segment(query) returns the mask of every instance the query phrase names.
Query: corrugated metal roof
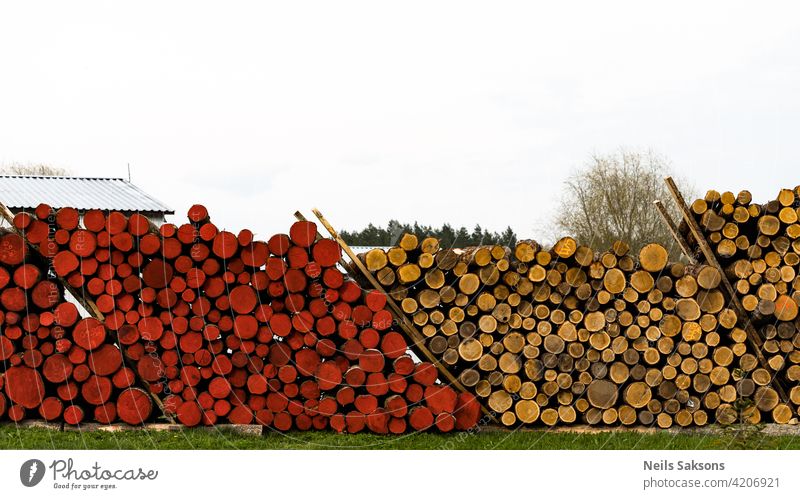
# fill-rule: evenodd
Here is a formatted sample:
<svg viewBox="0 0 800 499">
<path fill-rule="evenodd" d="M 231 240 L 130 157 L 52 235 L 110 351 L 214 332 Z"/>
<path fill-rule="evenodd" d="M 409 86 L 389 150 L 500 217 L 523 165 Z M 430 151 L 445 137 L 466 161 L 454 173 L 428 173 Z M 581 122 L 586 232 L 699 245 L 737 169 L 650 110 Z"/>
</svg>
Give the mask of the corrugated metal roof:
<svg viewBox="0 0 800 499">
<path fill-rule="evenodd" d="M 35 207 L 44 202 L 54 208 L 71 207 L 81 210 L 95 209 L 127 211 L 160 212 L 174 214 L 172 209 L 126 180 L 118 178 L 33 176 L 0 175 L 0 201 L 8 207 L 20 209 Z"/>
</svg>

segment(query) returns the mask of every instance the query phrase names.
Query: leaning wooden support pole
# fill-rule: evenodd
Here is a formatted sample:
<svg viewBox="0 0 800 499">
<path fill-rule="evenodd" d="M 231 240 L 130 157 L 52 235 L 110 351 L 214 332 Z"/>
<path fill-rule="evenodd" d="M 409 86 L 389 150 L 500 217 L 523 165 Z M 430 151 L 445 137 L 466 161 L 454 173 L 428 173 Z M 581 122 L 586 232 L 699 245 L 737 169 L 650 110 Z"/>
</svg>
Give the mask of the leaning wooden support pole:
<svg viewBox="0 0 800 499">
<path fill-rule="evenodd" d="M 694 253 L 686 240 L 680 233 L 677 226 L 668 212 L 666 208 L 660 200 L 656 200 L 654 203 L 662 217 L 670 233 L 675 241 L 690 263 L 693 264 L 697 263 Z"/>
<path fill-rule="evenodd" d="M 70 293 L 81 306 L 95 319 L 104 323 L 105 319 L 104 315 L 99 309 L 94 300 L 75 288 L 65 279 L 57 275 L 56 278 L 66 291 Z M 41 253 L 39 249 L 28 241 L 23 232 L 17 229 L 14 224 L 14 216 L 10 210 L 0 201 L 0 216 L 10 224 L 10 230 L 22 237 L 29 251 L 43 259 L 43 261 L 47 262 L 47 257 Z M 173 417 L 168 414 L 163 403 L 159 397 L 154 393 L 150 389 L 149 383 L 141 379 L 137 373 L 136 378 L 140 385 L 150 396 L 164 417 L 171 423 L 175 422 Z M 112 336 L 114 342 L 124 355 L 126 350 L 122 346 L 117 337 L 115 331 L 109 330 Z"/>
<path fill-rule="evenodd" d="M 666 176 L 665 181 L 672 197 L 682 216 L 708 264 L 717 269 L 721 277 L 722 288 L 729 301 L 733 306 L 746 332 L 748 340 L 760 365 L 772 375 L 771 383 L 783 401 L 788 400 L 787 392 L 775 375 L 775 371 L 769 364 L 763 353 L 763 340 L 752 324 L 750 316 L 738 298 L 736 293 L 725 272 L 697 222 L 694 218 L 683 196 L 672 178 Z"/>
<path fill-rule="evenodd" d="M 463 393 L 471 393 L 463 385 L 425 345 L 425 341 L 422 335 L 408 319 L 398 304 L 385 290 L 359 259 L 349 246 L 319 210 L 315 208 L 311 210 L 333 238 L 341 247 L 353 263 L 373 287 L 387 297 L 387 301 L 401 328 L 411 340 L 416 353 L 420 354 L 436 366 L 439 372 L 450 384 Z M 481 408 L 484 414 L 495 420 L 493 413 L 481 402 Z"/>
</svg>

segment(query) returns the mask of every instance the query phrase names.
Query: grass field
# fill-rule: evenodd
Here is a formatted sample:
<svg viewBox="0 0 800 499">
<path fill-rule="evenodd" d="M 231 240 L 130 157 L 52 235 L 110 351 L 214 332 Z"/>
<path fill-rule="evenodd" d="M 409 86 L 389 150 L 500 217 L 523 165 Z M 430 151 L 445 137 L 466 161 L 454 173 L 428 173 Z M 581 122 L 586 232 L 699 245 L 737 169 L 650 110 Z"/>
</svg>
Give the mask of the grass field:
<svg viewBox="0 0 800 499">
<path fill-rule="evenodd" d="M 617 449 L 800 449 L 800 437 L 785 437 L 768 436 L 755 431 L 725 430 L 717 434 L 699 433 L 674 433 L 666 432 L 648 433 L 620 431 L 596 433 L 575 433 L 539 431 L 484 431 L 472 433 L 434 434 L 413 434 L 401 436 L 381 436 L 370 434 L 342 435 L 326 432 L 308 432 L 272 433 L 262 436 L 243 435 L 227 430 L 205 429 L 188 429 L 181 431 L 159 431 L 143 430 L 112 432 L 98 431 L 60 431 L 38 428 L 19 428 L 11 424 L 2 424 L 0 428 L 0 449 L 325 449 Z"/>
</svg>

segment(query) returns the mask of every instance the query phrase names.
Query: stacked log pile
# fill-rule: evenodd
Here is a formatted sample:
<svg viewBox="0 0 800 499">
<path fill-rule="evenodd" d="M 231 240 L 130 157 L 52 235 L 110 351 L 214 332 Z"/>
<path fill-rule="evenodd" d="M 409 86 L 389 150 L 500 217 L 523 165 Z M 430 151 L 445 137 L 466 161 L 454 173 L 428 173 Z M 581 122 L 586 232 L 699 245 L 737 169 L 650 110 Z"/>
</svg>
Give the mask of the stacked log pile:
<svg viewBox="0 0 800 499">
<path fill-rule="evenodd" d="M 542 423 L 548 425 L 576 423 L 673 426 L 704 425 L 712 421 L 729 422 L 740 417 L 737 399 L 757 392 L 776 398 L 769 384 L 769 373 L 757 367 L 755 357 L 747 351 L 745 332 L 738 326 L 736 313 L 727 306 L 719 288 L 720 274 L 710 266 L 690 267 L 667 261 L 667 250 L 656 244 L 647 245 L 635 259 L 624 243 L 618 242 L 609 250 L 599 254 L 567 237 L 546 251 L 533 241 L 520 241 L 515 247 L 485 246 L 460 249 L 440 248 L 436 239 L 405 234 L 391 250 L 374 249 L 358 257 L 395 298 L 427 339 L 427 346 L 458 374 L 461 382 L 482 397 L 505 425 Z M 779 418 L 783 408 L 760 406 L 744 414 L 750 421 Z"/>
<path fill-rule="evenodd" d="M 781 189 L 776 199 L 763 204 L 754 203 L 748 190 L 736 193 L 711 190 L 691 204 L 690 209 L 728 277 L 743 307 L 750 315 L 750 319 L 763 339 L 763 353 L 771 367 L 788 390 L 789 401 L 781 401 L 771 392 L 754 395 L 753 401 L 763 410 L 771 410 L 776 421 L 784 423 L 797 416 L 800 403 L 800 334 L 798 330 L 798 305 L 800 299 L 800 225 L 800 186 L 793 189 Z M 681 229 L 691 244 L 699 251 L 698 244 L 683 223 Z"/>
<path fill-rule="evenodd" d="M 21 236 L 2 229 L 0 235 L 0 320 L 3 329 L 0 335 L 0 416 L 15 421 L 31 418 L 40 418 L 49 421 L 63 421 L 73 425 L 92 420 L 102 423 L 110 423 L 119 420 L 135 425 L 149 418 L 152 410 L 152 402 L 147 394 L 134 386 L 135 374 L 131 369 L 122 366 L 122 356 L 119 350 L 95 323 L 80 319 L 77 307 L 64 299 L 63 290 L 56 281 L 48 276 L 48 267 L 27 246 Z M 46 238 L 47 230 L 41 232 Z"/>
<path fill-rule="evenodd" d="M 599 253 L 566 236 L 548 250 L 528 239 L 511 248 L 497 245 L 457 249 L 440 247 L 439 240 L 406 234 L 390 250 L 375 249 L 358 256 L 424 336 L 427 345 L 473 394 L 459 394 L 439 381 L 435 366 L 410 357 L 405 336 L 397 331 L 383 294 L 364 290 L 341 270 L 339 244 L 318 234 L 315 223 L 301 221 L 262 242 L 248 229 L 235 234 L 215 226 L 203 205 L 192 206 L 185 224 L 155 226 L 144 216 L 43 206 L 14 218 L 15 233 L 0 230 L 0 416 L 17 421 L 34 417 L 76 424 L 86 421 L 141 423 L 152 417 L 152 395 L 164 400 L 166 411 L 188 426 L 221 422 L 265 424 L 279 430 L 331 429 L 350 432 L 402 433 L 408 431 L 465 429 L 477 424 L 482 399 L 503 424 L 559 424 L 688 426 L 720 422 L 795 422 L 800 404 L 800 275 L 800 187 L 764 204 L 753 203 L 750 194 L 710 191 L 690 207 L 763 342 L 766 370 L 750 347 L 744 325 L 722 292 L 722 276 L 714 267 L 669 262 L 665 248 L 651 243 L 634 256 L 624 242 Z M 96 308 L 96 317 L 80 317 L 77 308 L 66 301 L 60 279 L 79 290 Z M 771 386 L 773 371 L 790 391 L 784 401 Z"/>
<path fill-rule="evenodd" d="M 337 268 L 341 250 L 335 241 L 318 237 L 315 223 L 297 221 L 286 234 L 278 234 L 259 242 L 248 229 L 235 234 L 215 227 L 203 205 L 194 205 L 188 212 L 187 224 L 166 224 L 156 229 L 145 216 L 90 210 L 81 218 L 76 210 L 64 207 L 51 215 L 46 207 L 15 217 L 15 225 L 28 233 L 29 240 L 50 257 L 55 273 L 91 297 L 104 316 L 104 322 L 89 317 L 93 328 L 115 335 L 137 374 L 163 400 L 167 410 L 188 426 L 220 422 L 265 424 L 282 431 L 332 428 L 338 431 L 392 433 L 433 428 L 443 431 L 475 425 L 479 407 L 474 397 L 456 394 L 451 388 L 437 383 L 437 369 L 429 363 L 417 363 L 407 354 L 404 336 L 392 330 L 393 320 L 386 308 L 386 297 L 376 292 L 366 294 Z M 40 228 L 46 215 L 54 218 L 56 230 L 49 236 Z"/>
</svg>

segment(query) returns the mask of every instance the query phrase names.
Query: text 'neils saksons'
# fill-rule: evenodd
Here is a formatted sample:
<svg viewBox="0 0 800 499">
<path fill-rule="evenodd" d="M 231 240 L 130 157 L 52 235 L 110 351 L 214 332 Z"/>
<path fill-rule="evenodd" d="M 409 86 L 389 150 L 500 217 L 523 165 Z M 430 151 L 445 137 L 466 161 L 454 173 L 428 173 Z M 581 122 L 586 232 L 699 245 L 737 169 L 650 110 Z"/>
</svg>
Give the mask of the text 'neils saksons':
<svg viewBox="0 0 800 499">
<path fill-rule="evenodd" d="M 701 462 L 692 460 L 690 461 L 681 461 L 681 460 L 674 462 L 666 460 L 654 461 L 644 460 L 644 471 L 721 471 L 725 469 L 725 463 L 719 462 Z"/>
</svg>

